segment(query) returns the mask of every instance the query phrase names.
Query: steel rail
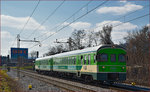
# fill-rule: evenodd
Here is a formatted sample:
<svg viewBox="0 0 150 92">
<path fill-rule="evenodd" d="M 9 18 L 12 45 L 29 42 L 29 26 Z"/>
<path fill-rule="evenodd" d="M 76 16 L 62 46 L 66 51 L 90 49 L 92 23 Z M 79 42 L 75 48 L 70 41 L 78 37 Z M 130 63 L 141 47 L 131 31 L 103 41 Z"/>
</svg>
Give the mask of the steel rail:
<svg viewBox="0 0 150 92">
<path fill-rule="evenodd" d="M 67 91 L 80 92 L 91 92 L 106 91 L 111 91 L 111 89 L 106 89 L 102 88 L 89 85 L 79 83 L 66 80 L 56 78 L 48 76 L 42 75 L 37 74 L 32 72 L 33 73 L 29 72 L 20 70 L 20 72 L 26 75 L 39 80 L 50 84 L 55 85 L 55 86 Z"/>
<path fill-rule="evenodd" d="M 67 80 L 62 79 L 58 78 L 55 78 L 50 76 L 40 75 L 33 71 L 29 70 L 21 70 L 19 71 L 27 75 L 28 76 L 32 77 L 41 81 L 43 81 L 50 84 L 54 85 L 67 91 L 72 91 L 87 92 L 91 92 L 106 91 L 150 91 L 150 88 L 143 87 L 137 86 L 132 86 L 128 84 L 116 83 L 115 83 L 111 85 L 109 85 L 105 84 L 101 87 L 102 84 L 98 85 L 100 86 L 94 85 L 83 84 L 78 82 Z M 104 85 L 104 88 L 101 88 L 103 87 Z"/>
</svg>

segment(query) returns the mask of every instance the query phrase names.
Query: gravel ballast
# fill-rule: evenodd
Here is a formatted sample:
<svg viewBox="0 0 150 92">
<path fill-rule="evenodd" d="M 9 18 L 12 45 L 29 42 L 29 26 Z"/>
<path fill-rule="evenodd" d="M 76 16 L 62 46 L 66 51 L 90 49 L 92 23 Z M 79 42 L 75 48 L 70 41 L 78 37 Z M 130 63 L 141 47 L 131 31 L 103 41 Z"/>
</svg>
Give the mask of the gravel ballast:
<svg viewBox="0 0 150 92">
<path fill-rule="evenodd" d="M 54 86 L 50 84 L 40 81 L 36 79 L 34 79 L 25 75 L 24 75 L 20 73 L 20 80 L 18 80 L 17 76 L 17 72 L 13 70 L 11 70 L 11 71 L 6 73 L 12 78 L 19 81 L 17 82 L 19 83 L 21 88 L 22 88 L 23 91 L 28 92 L 53 92 L 51 91 L 56 92 L 62 92 L 62 90 L 61 89 Z M 32 89 L 28 89 L 28 85 L 32 85 Z"/>
</svg>

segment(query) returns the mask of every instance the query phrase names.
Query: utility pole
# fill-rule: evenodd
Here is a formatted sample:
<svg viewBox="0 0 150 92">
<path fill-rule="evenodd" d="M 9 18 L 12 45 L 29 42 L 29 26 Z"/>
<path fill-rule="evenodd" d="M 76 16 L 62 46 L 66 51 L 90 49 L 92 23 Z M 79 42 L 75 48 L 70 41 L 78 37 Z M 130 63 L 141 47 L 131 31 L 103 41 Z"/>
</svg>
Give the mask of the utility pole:
<svg viewBox="0 0 150 92">
<path fill-rule="evenodd" d="M 19 72 L 20 66 L 20 59 L 19 52 L 17 56 L 19 57 L 17 57 L 18 61 L 17 66 L 17 76 L 19 80 L 20 78 L 20 70 Z M 19 50 L 20 46 L 20 35 L 18 33 L 17 38 L 17 47 Z"/>
<path fill-rule="evenodd" d="M 40 41 L 36 41 L 35 37 L 34 40 L 20 40 L 20 35 L 18 33 L 17 38 L 17 47 L 19 51 L 20 45 L 20 41 L 27 42 L 38 42 L 40 47 L 41 47 L 41 45 Z M 17 76 L 19 80 L 20 78 L 20 64 L 21 60 L 20 62 L 20 56 L 18 52 L 18 57 L 16 58 L 18 58 L 17 71 Z"/>
</svg>

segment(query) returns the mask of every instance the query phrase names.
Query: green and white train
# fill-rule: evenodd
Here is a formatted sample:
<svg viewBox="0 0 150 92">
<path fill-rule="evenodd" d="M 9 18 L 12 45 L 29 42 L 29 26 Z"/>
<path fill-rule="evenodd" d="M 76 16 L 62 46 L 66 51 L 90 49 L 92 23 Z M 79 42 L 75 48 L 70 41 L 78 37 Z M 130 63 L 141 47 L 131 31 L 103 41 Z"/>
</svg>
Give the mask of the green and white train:
<svg viewBox="0 0 150 92">
<path fill-rule="evenodd" d="M 75 77 L 80 77 L 88 81 L 94 80 L 104 82 L 104 81 L 111 82 L 122 81 L 126 80 L 126 50 L 122 47 L 118 45 L 103 45 L 95 47 L 94 47 L 82 49 L 83 50 L 77 50 L 63 53 L 45 57 L 41 58 L 37 58 L 35 62 L 35 70 L 39 73 L 54 73 L 60 75 Z"/>
</svg>

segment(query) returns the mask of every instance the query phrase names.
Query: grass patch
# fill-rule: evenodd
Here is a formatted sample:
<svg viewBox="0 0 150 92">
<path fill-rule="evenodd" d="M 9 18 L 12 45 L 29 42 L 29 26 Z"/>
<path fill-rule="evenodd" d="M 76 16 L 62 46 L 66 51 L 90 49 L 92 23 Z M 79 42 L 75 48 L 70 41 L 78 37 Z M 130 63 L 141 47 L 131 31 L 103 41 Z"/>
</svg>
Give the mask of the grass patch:
<svg viewBox="0 0 150 92">
<path fill-rule="evenodd" d="M 33 69 L 33 66 L 23 66 L 25 67 L 20 67 L 20 69 L 24 69 L 31 70 Z"/>
<path fill-rule="evenodd" d="M 20 67 L 20 69 L 25 70 L 33 70 L 33 66 L 22 66 L 24 67 Z M 16 67 L 12 67 L 10 68 L 17 69 L 17 67 Z"/>
<path fill-rule="evenodd" d="M 9 77 L 6 72 L 8 71 L 5 70 L 0 70 L 0 92 L 21 92 L 20 88 L 17 82 Z"/>
</svg>

